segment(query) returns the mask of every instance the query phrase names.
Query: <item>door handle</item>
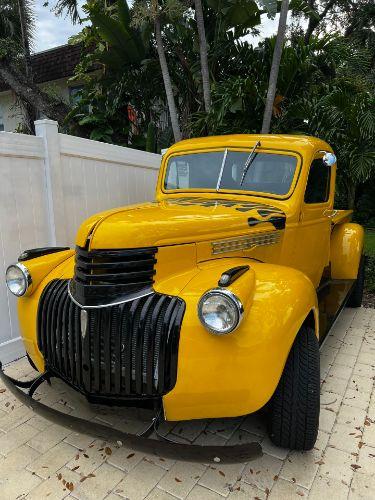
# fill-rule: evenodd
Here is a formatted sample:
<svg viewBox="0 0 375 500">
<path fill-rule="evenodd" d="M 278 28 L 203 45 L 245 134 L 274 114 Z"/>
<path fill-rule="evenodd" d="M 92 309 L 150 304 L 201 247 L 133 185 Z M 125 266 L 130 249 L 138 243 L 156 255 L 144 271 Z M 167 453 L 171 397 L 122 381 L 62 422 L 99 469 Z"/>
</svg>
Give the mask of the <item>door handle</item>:
<svg viewBox="0 0 375 500">
<path fill-rule="evenodd" d="M 336 217 L 335 216 L 338 212 L 338 210 L 334 209 L 327 209 L 323 211 L 323 216 L 330 218 Z"/>
</svg>

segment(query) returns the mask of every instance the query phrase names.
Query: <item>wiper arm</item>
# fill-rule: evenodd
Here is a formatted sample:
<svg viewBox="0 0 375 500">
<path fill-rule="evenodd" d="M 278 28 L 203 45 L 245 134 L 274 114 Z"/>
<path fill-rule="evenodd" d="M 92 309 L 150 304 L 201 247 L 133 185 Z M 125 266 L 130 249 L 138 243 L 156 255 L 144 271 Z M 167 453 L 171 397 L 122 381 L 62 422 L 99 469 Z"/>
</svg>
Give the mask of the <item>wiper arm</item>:
<svg viewBox="0 0 375 500">
<path fill-rule="evenodd" d="M 260 141 L 257 141 L 257 142 L 254 146 L 245 162 L 243 171 L 241 179 L 240 186 L 242 186 L 244 180 L 250 166 L 255 156 L 255 151 L 260 145 Z"/>
</svg>

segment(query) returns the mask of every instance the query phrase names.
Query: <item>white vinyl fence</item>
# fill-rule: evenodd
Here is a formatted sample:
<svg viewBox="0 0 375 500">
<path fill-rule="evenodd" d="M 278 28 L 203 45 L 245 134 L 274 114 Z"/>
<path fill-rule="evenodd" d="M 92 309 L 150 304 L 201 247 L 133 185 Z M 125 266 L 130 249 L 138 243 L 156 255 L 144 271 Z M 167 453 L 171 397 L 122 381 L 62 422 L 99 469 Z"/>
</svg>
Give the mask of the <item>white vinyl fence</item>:
<svg viewBox="0 0 375 500">
<path fill-rule="evenodd" d="M 17 260 L 18 255 L 25 249 L 56 245 L 73 246 L 77 229 L 83 220 L 97 212 L 115 207 L 154 199 L 154 194 L 161 156 L 158 155 L 66 135 L 58 133 L 57 123 L 49 120 L 36 121 L 36 136 L 31 136 L 2 132 L 0 136 L 0 340 L 0 360 L 4 363 L 16 359 L 25 353 L 19 335 L 15 297 L 7 292 L 4 277 L 6 267 Z"/>
</svg>

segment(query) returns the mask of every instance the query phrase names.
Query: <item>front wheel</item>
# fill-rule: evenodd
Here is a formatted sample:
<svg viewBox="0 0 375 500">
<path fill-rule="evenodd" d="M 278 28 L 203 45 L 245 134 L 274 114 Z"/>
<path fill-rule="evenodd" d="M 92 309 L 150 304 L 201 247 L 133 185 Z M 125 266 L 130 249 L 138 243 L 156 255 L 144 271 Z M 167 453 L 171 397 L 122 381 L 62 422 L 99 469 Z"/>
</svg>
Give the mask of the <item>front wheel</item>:
<svg viewBox="0 0 375 500">
<path fill-rule="evenodd" d="M 313 329 L 307 326 L 302 326 L 295 340 L 289 355 L 281 378 L 269 405 L 269 430 L 270 438 L 275 445 L 286 448 L 297 450 L 309 450 L 313 448 L 317 438 L 320 408 L 320 369 L 319 344 Z"/>
<path fill-rule="evenodd" d="M 357 278 L 353 287 L 346 305 L 349 307 L 356 308 L 361 307 L 363 298 L 364 285 L 365 277 L 365 260 L 363 254 L 362 256 L 359 265 L 358 271 Z"/>
</svg>

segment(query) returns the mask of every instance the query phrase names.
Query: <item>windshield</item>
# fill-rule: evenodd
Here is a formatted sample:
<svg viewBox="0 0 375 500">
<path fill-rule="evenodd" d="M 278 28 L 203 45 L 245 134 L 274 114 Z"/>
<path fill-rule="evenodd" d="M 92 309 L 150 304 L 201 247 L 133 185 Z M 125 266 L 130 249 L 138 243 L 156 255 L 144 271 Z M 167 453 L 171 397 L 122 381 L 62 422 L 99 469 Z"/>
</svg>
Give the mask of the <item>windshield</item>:
<svg viewBox="0 0 375 500">
<path fill-rule="evenodd" d="M 224 151 L 222 152 L 213 152 L 190 154 L 172 157 L 168 162 L 164 186 L 165 190 L 185 190 L 204 189 L 261 192 L 278 195 L 285 195 L 289 192 L 294 176 L 297 164 L 297 157 L 270 153 L 255 153 L 250 166 L 241 184 L 245 163 L 249 155 L 249 152 Z"/>
</svg>

